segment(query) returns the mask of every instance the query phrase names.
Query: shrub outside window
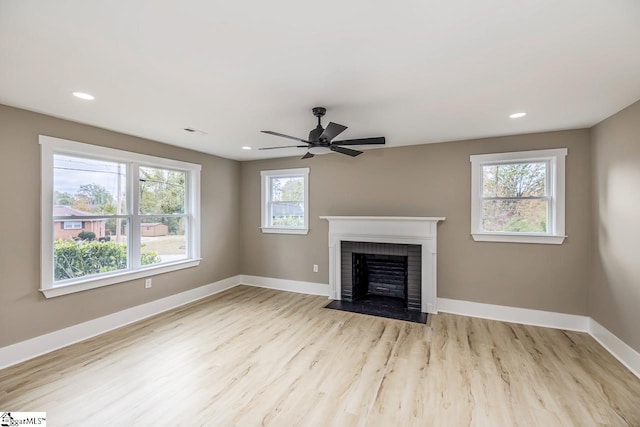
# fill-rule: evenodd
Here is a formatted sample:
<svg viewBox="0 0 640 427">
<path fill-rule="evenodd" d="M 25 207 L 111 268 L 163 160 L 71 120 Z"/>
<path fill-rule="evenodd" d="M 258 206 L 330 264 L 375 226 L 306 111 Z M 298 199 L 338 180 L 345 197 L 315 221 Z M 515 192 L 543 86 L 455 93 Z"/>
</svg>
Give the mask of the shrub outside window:
<svg viewBox="0 0 640 427">
<path fill-rule="evenodd" d="M 475 241 L 487 241 L 560 244 L 564 241 L 565 165 L 566 149 L 552 149 L 522 152 L 475 155 L 470 157 L 472 165 L 472 235 Z"/>
<path fill-rule="evenodd" d="M 41 290 L 49 297 L 61 295 L 198 265 L 200 249 L 199 224 L 200 209 L 199 194 L 200 166 L 193 164 L 102 147 L 40 135 L 42 150 L 42 267 Z"/>
</svg>

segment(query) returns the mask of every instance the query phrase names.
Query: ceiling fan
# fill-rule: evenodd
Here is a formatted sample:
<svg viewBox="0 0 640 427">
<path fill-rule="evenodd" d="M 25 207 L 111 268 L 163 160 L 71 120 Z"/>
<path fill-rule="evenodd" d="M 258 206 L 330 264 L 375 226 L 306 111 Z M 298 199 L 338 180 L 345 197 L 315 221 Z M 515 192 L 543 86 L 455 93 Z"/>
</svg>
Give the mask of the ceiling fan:
<svg viewBox="0 0 640 427">
<path fill-rule="evenodd" d="M 322 107 L 316 107 L 312 109 L 314 116 L 318 118 L 318 123 L 317 127 L 310 131 L 309 135 L 307 140 L 275 132 L 271 131 L 260 131 L 264 133 L 294 140 L 308 145 L 296 145 L 272 147 L 260 148 L 261 150 L 298 147 L 296 148 L 307 148 L 307 152 L 301 159 L 313 158 L 315 154 L 325 154 L 328 150 L 354 157 L 364 153 L 360 151 L 342 147 L 346 145 L 362 145 L 385 144 L 385 137 L 380 137 L 332 141 L 334 138 L 347 129 L 347 127 L 342 125 L 331 122 L 324 129 L 321 124 L 321 118 L 326 114 L 326 108 Z"/>
</svg>

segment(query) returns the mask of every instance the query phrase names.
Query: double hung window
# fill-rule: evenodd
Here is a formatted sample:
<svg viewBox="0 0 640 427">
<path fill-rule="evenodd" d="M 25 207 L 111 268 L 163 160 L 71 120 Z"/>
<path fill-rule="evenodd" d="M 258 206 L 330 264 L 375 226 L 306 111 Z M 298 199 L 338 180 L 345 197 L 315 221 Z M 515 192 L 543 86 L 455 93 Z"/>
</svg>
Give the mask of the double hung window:
<svg viewBox="0 0 640 427">
<path fill-rule="evenodd" d="M 472 235 L 475 241 L 488 241 L 561 244 L 564 240 L 565 166 L 566 148 L 534 151 L 477 155 L 471 156 L 472 170 Z"/>
<path fill-rule="evenodd" d="M 304 167 L 299 169 L 261 171 L 262 187 L 262 231 L 266 233 L 307 234 L 308 230 L 308 185 L 309 169 Z"/>
<path fill-rule="evenodd" d="M 42 150 L 42 235 L 41 260 L 42 266 L 41 289 L 47 297 L 56 296 L 197 265 L 200 258 L 200 203 L 199 199 L 200 165 L 107 148 L 40 135 Z"/>
</svg>

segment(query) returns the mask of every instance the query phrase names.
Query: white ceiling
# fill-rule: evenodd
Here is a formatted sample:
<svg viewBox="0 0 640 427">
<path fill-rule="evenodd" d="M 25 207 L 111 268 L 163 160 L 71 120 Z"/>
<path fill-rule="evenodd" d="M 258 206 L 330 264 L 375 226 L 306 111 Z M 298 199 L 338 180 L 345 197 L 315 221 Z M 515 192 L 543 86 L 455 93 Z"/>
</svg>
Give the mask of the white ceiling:
<svg viewBox="0 0 640 427">
<path fill-rule="evenodd" d="M 240 1 L 185 0 L 181 1 L 135 0 L 0 0 L 0 103 L 5 104 L 239 160 L 302 155 L 305 149 L 257 151 L 260 146 L 288 145 L 292 141 L 258 133 L 267 129 L 305 138 L 316 122 L 310 111 L 315 105 L 329 108 L 323 124 L 333 121 L 350 127 L 337 139 L 386 136 L 388 147 L 591 126 L 640 98 L 640 0 L 484 0 L 448 1 L 330 0 L 311 2 L 302 0 Z M 95 94 L 96 101 L 83 101 L 70 96 L 75 90 Z M 517 111 L 529 112 L 525 118 L 514 120 L 506 116 Z M 204 130 L 206 135 L 188 134 L 185 126 Z M 250 151 L 241 150 L 243 144 L 255 148 Z"/>
</svg>

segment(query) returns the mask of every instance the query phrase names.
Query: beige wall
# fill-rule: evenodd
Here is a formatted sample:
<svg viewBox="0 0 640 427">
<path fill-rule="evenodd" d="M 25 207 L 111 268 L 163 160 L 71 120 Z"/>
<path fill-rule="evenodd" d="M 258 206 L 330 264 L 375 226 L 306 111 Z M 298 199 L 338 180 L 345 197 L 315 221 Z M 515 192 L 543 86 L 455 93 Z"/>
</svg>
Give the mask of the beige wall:
<svg viewBox="0 0 640 427">
<path fill-rule="evenodd" d="M 1 188 L 0 229 L 0 347 L 82 322 L 239 274 L 238 212 L 239 208 L 239 166 L 238 162 L 175 147 L 0 105 L 0 184 Z M 199 267 L 155 276 L 152 289 L 144 289 L 143 279 L 59 297 L 47 299 L 38 291 L 40 272 L 39 248 L 40 244 L 40 153 L 38 133 L 83 142 L 202 164 L 202 261 Z"/>
<path fill-rule="evenodd" d="M 440 297 L 577 314 L 588 314 L 588 284 L 590 280 L 591 204 L 591 154 L 588 129 L 373 150 L 355 159 L 340 155 L 318 156 L 310 161 L 291 158 L 246 162 L 241 163 L 0 105 L 0 174 L 3 198 L 0 214 L 0 234 L 3 238 L 0 262 L 0 347 L 241 273 L 268 277 L 328 283 L 327 222 L 319 219 L 320 215 L 365 215 L 444 216 L 448 219 L 439 225 L 438 293 Z M 202 164 L 202 262 L 199 267 L 156 276 L 153 288 L 146 290 L 140 280 L 45 300 L 39 290 L 39 226 L 40 187 L 38 134 L 42 134 Z M 567 147 L 567 241 L 562 246 L 473 242 L 469 234 L 470 212 L 470 154 Z M 260 232 L 260 170 L 297 167 L 310 166 L 310 208 L 311 230 L 308 236 L 264 234 Z M 598 313 L 600 321 L 615 332 L 622 331 L 620 324 Z M 594 136 L 607 127 L 606 121 L 594 131 Z M 320 273 L 312 273 L 313 263 L 320 265 Z M 599 156 L 593 164 L 602 169 Z M 593 155 L 600 156 L 597 143 Z"/>
<path fill-rule="evenodd" d="M 639 101 L 595 126 L 591 131 L 593 170 L 593 233 L 594 237 L 593 254 L 593 275 L 589 295 L 589 313 L 597 321 L 636 350 L 640 351 L 640 148 L 640 105 Z"/>
<path fill-rule="evenodd" d="M 590 154 L 588 129 L 373 150 L 355 158 L 334 154 L 316 157 L 309 161 L 292 158 L 241 162 L 242 189 L 241 194 L 241 210 L 242 270 L 244 274 L 323 283 L 328 283 L 328 224 L 318 216 L 327 215 L 443 216 L 448 219 L 438 227 L 438 296 L 448 298 L 575 314 L 587 314 L 587 290 L 590 277 Z M 549 245 L 475 242 L 470 237 L 470 154 L 568 147 L 567 170 L 566 231 L 569 237 L 563 245 Z M 310 232 L 307 236 L 264 234 L 260 232 L 260 170 L 291 168 L 310 166 Z M 320 273 L 312 273 L 313 263 L 319 264 Z"/>
</svg>

